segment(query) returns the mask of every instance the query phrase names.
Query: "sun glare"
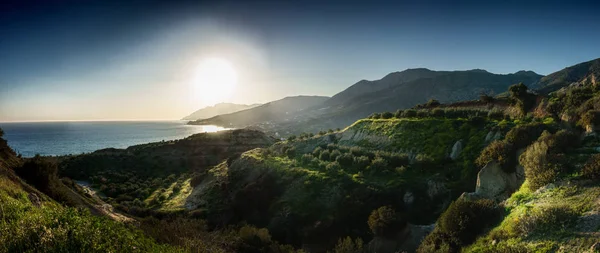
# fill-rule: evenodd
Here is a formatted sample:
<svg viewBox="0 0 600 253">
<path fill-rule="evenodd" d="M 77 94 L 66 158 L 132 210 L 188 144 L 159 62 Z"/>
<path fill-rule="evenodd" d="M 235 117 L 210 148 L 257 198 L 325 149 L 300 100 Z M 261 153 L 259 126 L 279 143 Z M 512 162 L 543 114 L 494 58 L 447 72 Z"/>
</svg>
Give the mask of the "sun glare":
<svg viewBox="0 0 600 253">
<path fill-rule="evenodd" d="M 209 58 L 202 61 L 198 67 L 194 84 L 195 92 L 195 96 L 204 104 L 210 105 L 221 102 L 229 98 L 235 89 L 238 80 L 237 73 L 230 62 L 221 58 Z"/>
</svg>

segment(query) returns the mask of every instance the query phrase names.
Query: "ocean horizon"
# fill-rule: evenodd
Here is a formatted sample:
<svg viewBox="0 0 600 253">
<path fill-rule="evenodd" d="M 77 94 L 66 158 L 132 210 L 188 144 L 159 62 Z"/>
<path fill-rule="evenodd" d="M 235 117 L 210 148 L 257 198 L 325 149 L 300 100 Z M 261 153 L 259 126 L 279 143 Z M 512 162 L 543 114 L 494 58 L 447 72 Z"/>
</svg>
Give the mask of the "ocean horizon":
<svg viewBox="0 0 600 253">
<path fill-rule="evenodd" d="M 111 148 L 126 148 L 130 146 L 154 142 L 181 139 L 199 133 L 227 130 L 221 127 L 209 125 L 187 125 L 188 121 L 176 120 L 107 120 L 105 121 L 48 121 L 26 122 L 0 122 L 0 126 L 4 131 L 4 137 L 7 141 L 9 146 L 24 157 L 32 157 L 37 154 L 47 156 L 73 155 L 92 152 L 100 149 Z"/>
</svg>

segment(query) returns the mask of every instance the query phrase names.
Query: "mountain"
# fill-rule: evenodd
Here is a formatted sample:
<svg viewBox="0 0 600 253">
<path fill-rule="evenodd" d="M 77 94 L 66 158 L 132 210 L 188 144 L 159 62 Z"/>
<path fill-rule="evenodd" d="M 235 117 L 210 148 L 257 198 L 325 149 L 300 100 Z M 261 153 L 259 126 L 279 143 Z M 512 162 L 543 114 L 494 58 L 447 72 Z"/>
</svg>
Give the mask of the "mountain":
<svg viewBox="0 0 600 253">
<path fill-rule="evenodd" d="M 197 120 L 210 118 L 219 115 L 223 114 L 227 114 L 252 108 L 261 105 L 259 104 L 246 105 L 244 104 L 224 103 L 220 103 L 213 106 L 210 106 L 200 109 L 185 117 L 181 120 Z"/>
<path fill-rule="evenodd" d="M 434 71 L 423 68 L 418 68 L 414 69 L 409 69 L 399 72 L 394 72 L 387 75 L 379 80 L 372 81 L 362 80 L 349 87 L 343 91 L 336 94 L 332 98 L 325 102 L 325 105 L 335 105 L 349 102 L 353 98 L 364 94 L 381 90 L 400 84 L 423 78 L 429 78 L 446 73 L 443 71 Z"/>
<path fill-rule="evenodd" d="M 548 75 L 540 79 L 540 81 L 533 88 L 537 89 L 541 93 L 547 93 L 558 90 L 569 85 L 598 85 L 600 82 L 600 58 L 594 60 L 574 65 Z"/>
<path fill-rule="evenodd" d="M 310 107 L 314 107 L 319 105 L 326 101 L 330 97 L 318 96 L 296 96 L 292 97 L 288 97 L 275 101 L 270 102 L 250 109 L 228 114 L 220 115 L 207 119 L 190 122 L 190 124 L 196 124 L 201 125 L 210 124 L 228 127 L 241 127 L 252 126 L 256 124 L 266 125 L 277 122 L 293 120 L 299 111 L 303 110 Z"/>
<path fill-rule="evenodd" d="M 295 122 L 291 123 L 282 122 L 277 125 L 270 125 L 263 130 L 285 134 L 296 134 L 302 132 L 314 132 L 331 128 L 337 128 L 346 126 L 359 119 L 367 116 L 375 112 L 392 111 L 409 108 L 419 104 L 424 103 L 430 99 L 435 99 L 441 102 L 453 102 L 463 100 L 470 100 L 478 98 L 480 94 L 498 94 L 504 92 L 510 85 L 521 82 L 529 86 L 537 83 L 542 76 L 530 71 L 521 71 L 510 74 L 495 74 L 479 69 L 463 71 L 434 71 L 426 69 L 411 69 L 390 74 L 379 80 L 373 81 L 361 81 L 334 96 L 320 106 L 299 112 Z"/>
</svg>

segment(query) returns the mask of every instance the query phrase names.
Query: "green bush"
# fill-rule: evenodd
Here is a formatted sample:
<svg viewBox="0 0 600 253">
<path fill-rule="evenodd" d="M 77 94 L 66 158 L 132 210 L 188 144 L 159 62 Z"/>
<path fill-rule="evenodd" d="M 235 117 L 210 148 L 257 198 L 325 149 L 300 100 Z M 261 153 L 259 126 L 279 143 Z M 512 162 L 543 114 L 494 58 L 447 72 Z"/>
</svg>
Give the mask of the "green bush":
<svg viewBox="0 0 600 253">
<path fill-rule="evenodd" d="M 359 170 L 363 170 L 365 169 L 371 164 L 371 160 L 366 156 L 357 156 L 359 157 L 354 157 L 354 161 L 353 162 L 354 166 L 358 168 Z"/>
<path fill-rule="evenodd" d="M 423 243 L 419 248 L 418 252 L 434 252 L 441 249 L 446 252 L 459 252 L 461 247 L 472 243 L 480 234 L 493 225 L 498 222 L 501 216 L 501 210 L 494 201 L 486 199 L 472 201 L 460 199 L 453 202 L 441 216 L 438 220 L 436 229 L 424 239 Z"/>
<path fill-rule="evenodd" d="M 310 165 L 312 162 L 314 158 L 315 157 L 311 154 L 303 154 L 301 158 L 301 160 L 302 164 L 306 165 Z"/>
<path fill-rule="evenodd" d="M 327 150 L 325 150 L 321 152 L 319 156 L 319 159 L 323 161 L 329 161 L 330 159 L 330 152 Z"/>
<path fill-rule="evenodd" d="M 363 243 L 362 239 L 358 238 L 354 240 L 353 239 L 349 237 L 345 237 L 347 238 L 339 239 L 333 251 L 335 253 L 362 253 L 363 251 Z"/>
<path fill-rule="evenodd" d="M 583 114 L 579 122 L 580 122 L 580 124 L 584 126 L 593 125 L 597 126 L 600 125 L 600 111 L 598 110 L 590 110 Z"/>
<path fill-rule="evenodd" d="M 338 162 L 341 166 L 346 167 L 352 166 L 354 158 L 352 154 L 348 153 L 346 153 L 341 155 L 336 158 L 336 162 Z"/>
<path fill-rule="evenodd" d="M 549 207 L 543 207 L 529 211 L 524 216 L 517 220 L 515 227 L 518 233 L 524 236 L 534 233 L 542 234 L 555 233 L 560 232 L 571 226 L 576 222 L 578 217 L 577 213 L 567 206 L 551 206 Z"/>
<path fill-rule="evenodd" d="M 436 108 L 432 110 L 430 114 L 431 116 L 432 117 L 441 118 L 445 116 L 445 112 L 444 110 L 439 108 Z"/>
<path fill-rule="evenodd" d="M 393 117 L 394 115 L 390 112 L 385 112 L 381 114 L 381 118 L 384 119 L 389 119 Z"/>
<path fill-rule="evenodd" d="M 531 123 L 529 124 L 519 125 L 514 127 L 507 133 L 505 138 L 508 142 L 513 144 L 515 149 L 516 150 L 527 147 L 530 144 L 537 140 L 546 127 L 543 123 Z"/>
<path fill-rule="evenodd" d="M 326 165 L 326 170 L 329 171 L 334 172 L 340 170 L 341 168 L 340 164 L 337 162 L 331 162 Z"/>
<path fill-rule="evenodd" d="M 335 161 L 340 155 L 341 157 L 341 152 L 338 150 L 333 150 L 330 154 L 330 159 L 331 161 Z"/>
<path fill-rule="evenodd" d="M 370 228 L 374 235 L 378 236 L 391 238 L 395 236 L 397 232 L 404 228 L 407 224 L 406 220 L 401 217 L 392 207 L 388 206 L 384 206 L 377 209 L 372 212 L 368 219 L 368 224 Z"/>
<path fill-rule="evenodd" d="M 600 154 L 593 154 L 588 160 L 584 166 L 582 170 L 582 176 L 589 179 L 596 180 L 600 180 Z"/>
<path fill-rule="evenodd" d="M 530 190 L 535 190 L 547 184 L 554 182 L 558 176 L 558 169 L 556 164 L 552 163 L 548 151 L 549 149 L 547 143 L 539 141 L 541 142 L 536 142 L 529 146 L 526 150 L 520 157 L 520 162 L 524 167 L 525 171 L 525 175 L 529 183 Z"/>
<path fill-rule="evenodd" d="M 388 164 L 386 160 L 380 157 L 377 157 L 371 161 L 371 164 L 368 169 L 373 173 L 378 172 L 383 172 L 387 170 L 388 168 Z"/>
<path fill-rule="evenodd" d="M 397 167 L 406 166 L 409 164 L 409 158 L 407 154 L 403 154 L 395 153 L 396 154 L 391 154 L 387 159 L 389 166 L 393 167 Z"/>
<path fill-rule="evenodd" d="M 374 113 L 370 115 L 369 118 L 372 119 L 379 119 L 381 118 L 381 114 L 379 113 Z"/>
<path fill-rule="evenodd" d="M 509 173 L 514 172 L 516 164 L 516 154 L 512 144 L 502 141 L 498 140 L 494 141 L 484 148 L 480 155 L 475 162 L 480 167 L 484 166 L 492 161 L 496 161 L 501 166 L 503 170 Z"/>
<path fill-rule="evenodd" d="M 408 109 L 403 111 L 403 117 L 408 118 L 416 117 L 417 115 L 417 111 L 413 109 Z"/>
<path fill-rule="evenodd" d="M 395 118 L 402 118 L 403 116 L 403 110 L 400 110 L 400 109 L 396 111 L 394 115 Z"/>
</svg>

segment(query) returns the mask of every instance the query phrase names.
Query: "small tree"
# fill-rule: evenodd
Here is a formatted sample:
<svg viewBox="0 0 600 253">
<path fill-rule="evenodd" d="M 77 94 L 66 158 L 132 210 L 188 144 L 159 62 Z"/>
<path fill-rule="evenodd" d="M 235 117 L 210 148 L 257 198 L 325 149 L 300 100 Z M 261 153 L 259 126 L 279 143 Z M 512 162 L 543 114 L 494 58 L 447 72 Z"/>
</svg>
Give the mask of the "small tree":
<svg viewBox="0 0 600 253">
<path fill-rule="evenodd" d="M 374 235 L 378 236 L 387 237 L 392 237 L 407 224 L 405 220 L 401 218 L 391 206 L 384 206 L 377 209 L 372 212 L 368 219 L 368 224 L 370 228 Z"/>
<path fill-rule="evenodd" d="M 393 114 L 390 112 L 385 112 L 381 114 L 381 118 L 384 119 L 389 119 L 393 117 Z"/>
</svg>

